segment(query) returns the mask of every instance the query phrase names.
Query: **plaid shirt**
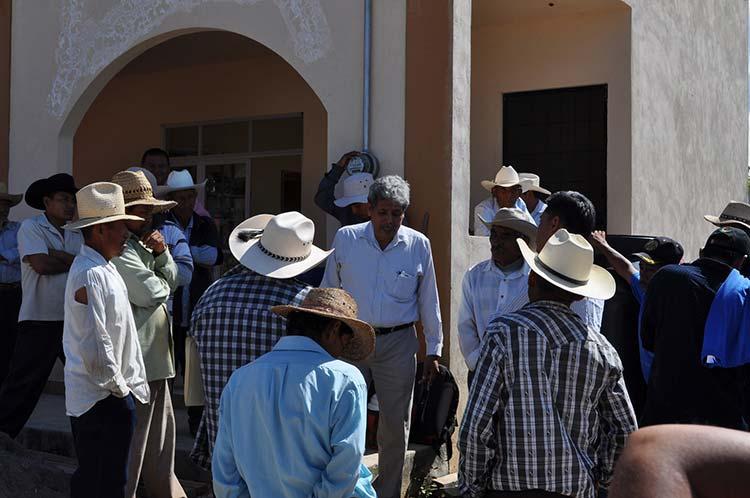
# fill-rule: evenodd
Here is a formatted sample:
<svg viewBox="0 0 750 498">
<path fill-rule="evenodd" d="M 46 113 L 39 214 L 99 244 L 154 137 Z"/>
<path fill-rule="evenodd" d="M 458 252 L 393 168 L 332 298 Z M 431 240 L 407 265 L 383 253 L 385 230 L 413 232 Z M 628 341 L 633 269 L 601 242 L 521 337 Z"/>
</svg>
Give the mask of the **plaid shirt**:
<svg viewBox="0 0 750 498">
<path fill-rule="evenodd" d="M 202 378 L 205 395 L 205 407 L 194 445 L 190 455 L 192 460 L 204 469 L 210 469 L 211 456 L 218 429 L 218 410 L 221 393 L 233 372 L 271 350 L 285 330 L 285 320 L 269 311 L 272 306 L 288 304 L 299 305 L 310 289 L 307 285 L 295 279 L 281 280 L 263 276 L 238 265 L 208 288 L 197 304 L 192 316 L 190 334 L 196 340 L 200 357 Z"/>
<path fill-rule="evenodd" d="M 460 430 L 458 446 L 461 453 L 459 479 L 462 492 L 469 496 L 481 496 L 485 490 L 515 491 L 537 489 L 577 497 L 594 498 L 597 485 L 606 487 L 611 477 L 615 461 L 624 446 L 627 436 L 637 428 L 635 416 L 623 381 L 621 362 L 615 350 L 603 336 L 585 325 L 581 319 L 567 307 L 550 301 L 540 301 L 527 305 L 517 312 L 494 319 L 488 328 Z"/>
</svg>

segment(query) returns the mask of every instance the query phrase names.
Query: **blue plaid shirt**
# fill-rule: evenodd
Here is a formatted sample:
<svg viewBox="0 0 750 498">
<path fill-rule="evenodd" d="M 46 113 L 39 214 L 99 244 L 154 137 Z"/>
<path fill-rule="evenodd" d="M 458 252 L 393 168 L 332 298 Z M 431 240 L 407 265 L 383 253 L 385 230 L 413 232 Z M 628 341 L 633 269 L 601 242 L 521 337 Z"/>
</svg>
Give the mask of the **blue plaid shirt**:
<svg viewBox="0 0 750 498">
<path fill-rule="evenodd" d="M 3 259 L 0 262 L 0 283 L 13 283 L 21 281 L 21 275 L 20 260 L 17 239 L 17 234 L 21 223 L 9 221 L 4 227 L 0 228 L 0 255 Z"/>
<path fill-rule="evenodd" d="M 275 279 L 258 274 L 242 266 L 238 265 L 209 287 L 198 302 L 193 312 L 189 334 L 196 340 L 200 357 L 202 379 L 205 396 L 205 407 L 194 446 L 191 452 L 191 459 L 202 468 L 210 468 L 211 457 L 217 433 L 220 396 L 232 373 L 236 370 L 270 351 L 285 331 L 285 320 L 269 311 L 272 306 L 288 304 L 299 305 L 307 294 L 310 287 L 296 279 Z"/>
</svg>

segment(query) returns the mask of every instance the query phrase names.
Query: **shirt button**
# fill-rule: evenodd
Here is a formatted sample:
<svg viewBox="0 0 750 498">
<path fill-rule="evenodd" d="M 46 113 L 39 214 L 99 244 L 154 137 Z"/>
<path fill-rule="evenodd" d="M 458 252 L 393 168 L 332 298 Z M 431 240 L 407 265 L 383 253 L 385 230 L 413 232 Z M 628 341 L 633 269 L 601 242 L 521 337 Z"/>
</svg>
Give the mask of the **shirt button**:
<svg viewBox="0 0 750 498">
<path fill-rule="evenodd" d="M 532 431 L 529 431 L 527 432 L 528 436 L 532 436 Z"/>
</svg>

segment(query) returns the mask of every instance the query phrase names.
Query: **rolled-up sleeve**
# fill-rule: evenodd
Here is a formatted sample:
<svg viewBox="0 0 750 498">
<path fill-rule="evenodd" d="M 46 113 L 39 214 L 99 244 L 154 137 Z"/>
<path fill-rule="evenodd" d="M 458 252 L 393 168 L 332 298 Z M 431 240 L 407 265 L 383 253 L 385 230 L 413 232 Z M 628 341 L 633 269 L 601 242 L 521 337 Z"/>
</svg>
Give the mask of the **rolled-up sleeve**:
<svg viewBox="0 0 750 498">
<path fill-rule="evenodd" d="M 22 223 L 17 235 L 18 248 L 19 256 L 21 259 L 27 256 L 37 254 L 48 254 L 49 250 L 43 235 L 41 227 L 32 219 L 27 219 Z"/>
<path fill-rule="evenodd" d="M 143 262 L 137 251 L 129 246 L 120 257 L 114 258 L 112 262 L 118 270 L 126 285 L 130 302 L 137 306 L 147 308 L 166 302 L 176 283 L 177 269 L 175 264 L 167 250 L 156 258 L 154 270 L 149 269 Z"/>
<path fill-rule="evenodd" d="M 439 299 L 434 267 L 429 241 L 425 241 L 423 260 L 424 273 L 419 284 L 418 295 L 418 301 L 420 320 L 423 326 L 426 344 L 426 354 L 440 356 L 442 351 L 443 341 L 443 333 Z"/>
<path fill-rule="evenodd" d="M 469 370 L 475 370 L 479 356 L 481 341 L 477 328 L 475 317 L 472 295 L 471 280 L 471 275 L 468 271 L 463 277 L 462 286 L 461 300 L 458 317 L 458 333 L 459 345 L 466 364 Z"/>
</svg>

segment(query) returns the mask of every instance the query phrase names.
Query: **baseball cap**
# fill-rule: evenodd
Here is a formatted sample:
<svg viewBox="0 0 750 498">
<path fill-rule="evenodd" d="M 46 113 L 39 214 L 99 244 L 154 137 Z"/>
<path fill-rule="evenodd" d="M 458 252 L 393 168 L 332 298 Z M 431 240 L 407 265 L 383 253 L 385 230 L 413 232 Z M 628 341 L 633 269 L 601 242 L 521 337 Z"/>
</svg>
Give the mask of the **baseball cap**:
<svg viewBox="0 0 750 498">
<path fill-rule="evenodd" d="M 709 237 L 704 247 L 704 251 L 708 251 L 711 249 L 717 249 L 731 252 L 739 254 L 750 255 L 750 237 L 743 229 L 727 226 L 725 226 L 714 231 Z"/>
<path fill-rule="evenodd" d="M 643 251 L 633 254 L 633 256 L 648 264 L 655 265 L 679 264 L 684 254 L 683 248 L 679 242 L 667 237 L 655 237 L 644 245 Z"/>
</svg>

